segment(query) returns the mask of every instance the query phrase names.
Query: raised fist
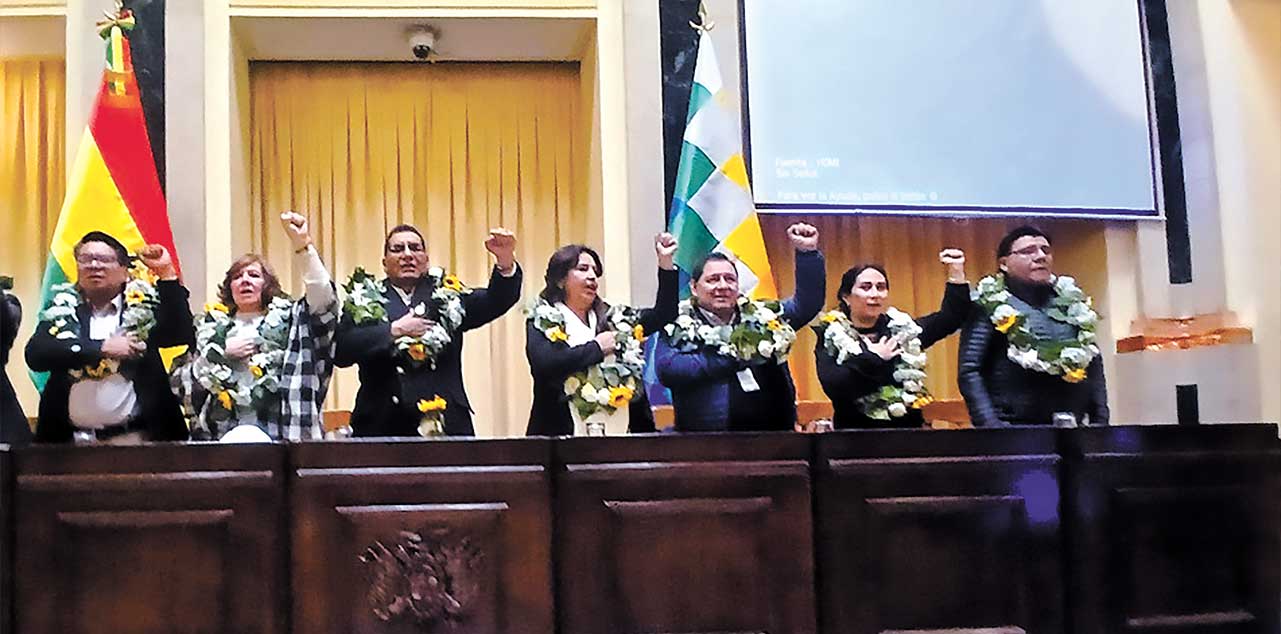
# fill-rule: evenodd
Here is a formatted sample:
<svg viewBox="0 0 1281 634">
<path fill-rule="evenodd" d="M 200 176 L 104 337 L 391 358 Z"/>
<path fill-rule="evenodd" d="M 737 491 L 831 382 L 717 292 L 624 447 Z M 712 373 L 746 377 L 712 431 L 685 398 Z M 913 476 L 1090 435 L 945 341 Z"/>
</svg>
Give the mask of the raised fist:
<svg viewBox="0 0 1281 634">
<path fill-rule="evenodd" d="M 798 251 L 812 251 L 817 250 L 818 244 L 819 232 L 814 226 L 804 223 L 797 223 L 790 226 L 787 230 L 788 237 L 794 247 Z"/>
</svg>

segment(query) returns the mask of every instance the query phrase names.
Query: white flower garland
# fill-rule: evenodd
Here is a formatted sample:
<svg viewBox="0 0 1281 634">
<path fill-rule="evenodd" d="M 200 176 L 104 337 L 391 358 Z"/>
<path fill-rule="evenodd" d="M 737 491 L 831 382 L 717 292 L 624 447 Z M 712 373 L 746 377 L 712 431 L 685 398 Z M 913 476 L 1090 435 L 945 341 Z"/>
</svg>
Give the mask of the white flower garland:
<svg viewBox="0 0 1281 634">
<path fill-rule="evenodd" d="M 226 305 L 219 303 L 206 304 L 204 313 L 196 322 L 196 343 L 203 362 L 193 364 L 193 376 L 209 393 L 213 407 L 210 411 L 214 420 L 225 420 L 233 417 L 236 409 L 256 411 L 276 396 L 280 388 L 279 380 L 292 320 L 293 304 L 288 298 L 278 297 L 271 300 L 265 313 L 257 327 L 256 352 L 246 360 L 253 380 L 245 385 L 237 380 L 230 361 L 226 356 L 226 341 L 235 321 Z"/>
<path fill-rule="evenodd" d="M 155 311 L 159 304 L 159 298 L 155 286 L 156 276 L 142 265 L 136 265 L 130 269 L 131 277 L 124 287 L 124 306 L 120 319 L 120 327 L 125 334 L 131 334 L 141 341 L 145 341 L 156 322 Z M 52 297 L 50 304 L 41 312 L 42 328 L 47 322 L 49 334 L 60 340 L 78 340 L 81 335 L 81 326 L 76 312 L 83 299 L 75 284 L 67 282 L 51 286 Z M 120 360 L 103 358 L 96 365 L 68 371 L 71 377 L 77 380 L 87 376 L 91 379 L 101 379 L 119 371 Z"/>
<path fill-rule="evenodd" d="M 795 330 L 783 317 L 782 303 L 776 300 L 756 300 L 740 295 L 737 300 L 739 319 L 736 325 L 711 326 L 698 319 L 693 298 L 681 301 L 677 319 L 664 327 L 672 347 L 682 351 L 690 351 L 702 348 L 749 364 L 771 361 L 778 364 L 784 363 L 796 338 Z"/>
<path fill-rule="evenodd" d="M 571 405 L 585 419 L 598 412 L 610 414 L 626 406 L 640 394 L 645 359 L 643 348 L 644 333 L 639 321 L 639 312 L 629 306 L 610 306 L 605 316 L 606 321 L 615 333 L 616 349 L 612 356 L 607 355 L 603 361 L 570 375 L 564 382 L 564 392 L 569 397 Z M 568 345 L 568 337 L 565 327 L 565 316 L 558 308 L 540 298 L 528 312 L 527 319 L 552 342 Z"/>
<path fill-rule="evenodd" d="M 432 267 L 427 274 L 433 288 L 430 301 L 437 317 L 421 337 L 399 336 L 394 342 L 398 352 L 416 366 L 425 364 L 434 369 L 437 356 L 450 345 L 455 331 L 462 323 L 466 314 L 461 297 L 472 292 L 455 275 L 447 274 L 439 267 Z M 347 294 L 344 304 L 344 312 L 350 315 L 356 325 L 387 320 L 386 301 L 381 284 L 362 268 L 357 268 L 343 287 Z M 420 303 L 409 308 L 411 312 L 420 317 L 428 317 L 432 312 L 427 305 Z"/>
<path fill-rule="evenodd" d="M 905 416 L 910 409 L 920 409 L 934 401 L 925 386 L 927 357 L 920 339 L 922 328 L 906 313 L 890 306 L 887 311 L 889 336 L 900 341 L 901 349 L 893 371 L 894 384 L 887 385 L 857 400 L 867 417 L 879 420 L 888 420 Z M 822 333 L 825 350 L 840 364 L 863 351 L 863 335 L 857 331 L 843 311 L 833 310 L 823 315 L 821 321 L 827 324 Z"/>
<path fill-rule="evenodd" d="M 1047 340 L 1033 333 L 1026 323 L 1026 316 L 1008 303 L 1010 298 L 1003 273 L 981 279 L 973 294 L 973 300 L 983 308 L 997 331 L 1006 335 L 1009 344 L 1007 354 L 1010 360 L 1026 369 L 1058 376 L 1070 383 L 1082 382 L 1087 376 L 1087 367 L 1100 352 L 1096 342 L 1097 313 L 1092 309 L 1092 300 L 1076 284 L 1074 278 L 1067 276 L 1052 277 L 1054 297 L 1045 312 L 1049 318 L 1076 327 L 1076 338 L 1061 340 Z"/>
</svg>

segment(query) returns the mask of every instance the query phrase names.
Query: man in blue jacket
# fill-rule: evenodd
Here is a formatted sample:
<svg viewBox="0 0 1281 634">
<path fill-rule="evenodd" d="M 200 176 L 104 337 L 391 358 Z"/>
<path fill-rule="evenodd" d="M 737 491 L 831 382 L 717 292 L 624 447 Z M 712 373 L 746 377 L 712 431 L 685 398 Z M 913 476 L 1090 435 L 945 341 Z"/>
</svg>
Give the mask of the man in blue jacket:
<svg viewBox="0 0 1281 634">
<path fill-rule="evenodd" d="M 661 382 L 671 390 L 677 431 L 739 431 L 792 430 L 796 421 L 795 389 L 786 363 L 778 363 L 765 359 L 747 363 L 721 353 L 709 346 L 674 345 L 670 337 L 664 332 L 658 342 L 656 352 L 657 373 Z M 822 254 L 818 250 L 818 230 L 812 226 L 798 222 L 787 229 L 787 234 L 796 251 L 795 295 L 783 302 L 782 319 L 797 331 L 812 320 L 821 309 L 825 292 L 825 274 Z M 722 253 L 712 253 L 691 272 L 690 288 L 694 307 L 693 316 L 701 325 L 735 325 L 739 318 L 739 299 L 738 273 L 733 261 Z"/>
</svg>

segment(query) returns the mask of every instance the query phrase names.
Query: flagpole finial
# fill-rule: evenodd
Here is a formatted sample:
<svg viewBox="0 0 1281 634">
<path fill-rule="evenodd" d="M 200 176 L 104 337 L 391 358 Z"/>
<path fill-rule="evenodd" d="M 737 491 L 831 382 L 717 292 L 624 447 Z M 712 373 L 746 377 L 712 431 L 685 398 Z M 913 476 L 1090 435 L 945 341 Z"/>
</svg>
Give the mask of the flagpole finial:
<svg viewBox="0 0 1281 634">
<path fill-rule="evenodd" d="M 131 10 L 124 8 L 123 0 L 115 0 L 115 11 L 103 11 L 104 19 L 97 21 L 95 26 L 99 35 L 105 39 L 109 39 L 111 36 L 112 29 L 117 27 L 124 32 L 131 31 L 136 24 L 136 19 Z"/>
<path fill-rule="evenodd" d="M 709 20 L 705 3 L 700 1 L 699 5 L 698 14 L 699 22 L 689 21 L 691 28 L 700 33 L 706 33 L 711 31 L 715 27 L 715 22 Z"/>
</svg>

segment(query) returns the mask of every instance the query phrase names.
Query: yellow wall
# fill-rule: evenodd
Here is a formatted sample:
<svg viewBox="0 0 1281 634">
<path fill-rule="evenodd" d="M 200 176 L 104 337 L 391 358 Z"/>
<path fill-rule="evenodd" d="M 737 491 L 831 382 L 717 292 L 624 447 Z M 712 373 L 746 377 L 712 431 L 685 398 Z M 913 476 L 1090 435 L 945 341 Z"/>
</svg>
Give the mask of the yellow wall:
<svg viewBox="0 0 1281 634">
<path fill-rule="evenodd" d="M 1200 0 L 1200 13 L 1208 76 L 1225 259 L 1228 305 L 1254 332 L 1259 365 L 1263 419 L 1281 421 L 1281 337 L 1281 2 L 1274 0 Z"/>
</svg>

